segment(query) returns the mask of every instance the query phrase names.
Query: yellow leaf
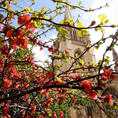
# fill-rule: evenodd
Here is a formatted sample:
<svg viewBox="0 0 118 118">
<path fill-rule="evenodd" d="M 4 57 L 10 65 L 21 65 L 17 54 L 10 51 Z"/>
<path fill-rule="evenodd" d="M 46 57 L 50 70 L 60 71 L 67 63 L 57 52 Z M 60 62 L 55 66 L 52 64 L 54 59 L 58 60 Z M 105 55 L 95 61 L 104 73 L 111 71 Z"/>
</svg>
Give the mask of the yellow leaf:
<svg viewBox="0 0 118 118">
<path fill-rule="evenodd" d="M 2 38 L 0 36 L 0 47 L 2 47 Z"/>
<path fill-rule="evenodd" d="M 45 6 L 43 6 L 40 11 L 42 13 L 46 10 Z"/>
<path fill-rule="evenodd" d="M 77 21 L 77 27 L 79 28 L 83 28 L 84 27 L 83 23 L 79 21 L 78 23 Z"/>
<path fill-rule="evenodd" d="M 81 37 L 85 35 L 88 35 L 89 33 L 87 29 L 80 29 L 82 30 L 78 30 L 78 36 Z M 77 27 L 80 28 L 84 28 L 84 27 L 83 23 L 79 21 L 78 23 L 77 21 Z"/>
<path fill-rule="evenodd" d="M 57 82 L 58 80 L 61 84 L 62 82 L 63 81 L 59 78 L 57 78 Z"/>
<path fill-rule="evenodd" d="M 104 25 L 104 23 L 107 17 L 105 14 L 102 14 L 98 16 L 98 18 L 100 22 L 100 24 Z"/>
<path fill-rule="evenodd" d="M 80 6 L 82 3 L 82 1 L 79 1 L 78 5 Z"/>
</svg>

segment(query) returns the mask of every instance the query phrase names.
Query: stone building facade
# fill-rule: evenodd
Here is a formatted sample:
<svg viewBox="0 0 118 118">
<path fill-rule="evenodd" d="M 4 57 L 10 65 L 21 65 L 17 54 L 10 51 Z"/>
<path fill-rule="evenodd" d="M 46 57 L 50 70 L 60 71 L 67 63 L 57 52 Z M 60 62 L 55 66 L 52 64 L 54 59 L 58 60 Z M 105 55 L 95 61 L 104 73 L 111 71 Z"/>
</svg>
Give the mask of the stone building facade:
<svg viewBox="0 0 118 118">
<path fill-rule="evenodd" d="M 66 37 L 61 36 L 59 32 L 58 34 L 58 38 L 61 38 L 61 40 L 58 40 L 54 42 L 54 47 L 58 50 L 62 52 L 66 50 L 68 50 L 70 54 L 70 56 L 74 57 L 76 53 L 80 54 L 86 50 L 89 43 L 90 43 L 89 34 L 81 37 L 78 36 L 78 31 L 75 29 L 74 29 L 67 27 L 63 27 L 67 30 L 67 34 Z M 90 118 L 89 115 L 91 115 L 91 118 L 107 118 L 107 117 L 104 113 L 100 108 L 99 106 L 95 104 L 93 108 L 91 105 L 90 105 L 81 109 L 81 111 L 75 110 L 74 108 L 70 108 L 70 113 L 72 118 Z M 105 89 L 100 93 L 104 95 L 107 94 L 111 94 L 117 97 L 118 99 L 118 80 L 115 80 L 111 82 L 113 83 L 108 83 Z M 92 62 L 96 63 L 96 61 L 93 49 L 92 48 L 86 52 L 82 58 L 83 59 L 85 64 L 87 65 L 91 63 Z M 113 59 L 116 64 L 115 69 L 115 71 L 118 71 L 118 55 L 114 49 L 112 51 L 113 55 Z M 66 8 L 64 18 L 64 20 L 67 20 L 72 19 L 71 12 L 70 14 L 69 8 Z M 70 67 L 69 63 L 64 63 L 60 61 L 60 65 L 63 65 L 61 69 L 61 71 L 65 71 L 66 70 Z M 104 111 L 107 112 L 107 107 L 110 107 L 105 104 L 99 105 L 106 110 Z M 118 118 L 118 113 L 117 113 L 112 117 L 117 118 Z M 112 108 L 109 108 L 111 111 L 115 109 Z M 73 26 L 75 25 L 74 23 Z M 94 72 L 90 73 L 91 74 Z"/>
</svg>

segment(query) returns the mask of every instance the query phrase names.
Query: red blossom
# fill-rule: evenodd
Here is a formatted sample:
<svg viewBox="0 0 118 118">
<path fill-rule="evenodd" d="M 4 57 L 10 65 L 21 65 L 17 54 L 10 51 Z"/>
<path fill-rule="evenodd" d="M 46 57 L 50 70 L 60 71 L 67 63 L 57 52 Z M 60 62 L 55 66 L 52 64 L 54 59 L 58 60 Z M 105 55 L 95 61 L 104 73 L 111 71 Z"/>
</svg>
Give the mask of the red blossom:
<svg viewBox="0 0 118 118">
<path fill-rule="evenodd" d="M 6 115 L 8 113 L 9 109 L 9 105 L 7 104 L 5 104 L 4 109 L 4 114 Z"/>
<path fill-rule="evenodd" d="M 91 93 L 92 91 L 92 84 L 90 80 L 85 80 L 80 83 L 84 86 L 84 88 L 85 90 L 83 91 Z"/>
<path fill-rule="evenodd" d="M 7 37 L 11 38 L 13 33 L 13 31 L 12 30 L 8 30 L 6 34 L 6 38 Z"/>
<path fill-rule="evenodd" d="M 61 89 L 63 90 L 59 91 L 60 94 L 64 94 L 68 91 L 65 89 Z"/>
<path fill-rule="evenodd" d="M 66 96 L 61 96 L 59 97 L 61 100 L 65 100 L 66 98 Z"/>
<path fill-rule="evenodd" d="M 25 110 L 22 110 L 22 114 L 24 117 L 25 113 Z"/>
<path fill-rule="evenodd" d="M 64 116 L 64 114 L 62 110 L 60 112 L 60 118 L 63 118 Z"/>
<path fill-rule="evenodd" d="M 18 17 L 18 24 L 22 25 L 22 24 L 30 22 L 31 17 L 30 16 L 29 14 L 23 14 L 23 16 L 22 17 Z"/>
<path fill-rule="evenodd" d="M 54 47 L 53 46 L 49 48 L 48 49 L 49 52 L 54 52 Z"/>
<path fill-rule="evenodd" d="M 42 42 L 40 39 L 38 42 L 39 45 L 43 43 Z"/>
<path fill-rule="evenodd" d="M 54 83 L 53 79 L 52 81 L 49 82 L 49 85 L 53 85 Z"/>
<path fill-rule="evenodd" d="M 52 116 L 53 118 L 57 118 L 57 115 L 53 112 L 52 111 Z"/>
<path fill-rule="evenodd" d="M 27 95 L 24 95 L 24 101 L 26 101 L 26 100 L 29 96 L 29 94 L 25 94 Z"/>
<path fill-rule="evenodd" d="M 97 99 L 97 93 L 94 92 L 90 94 L 87 96 L 95 100 Z"/>
<path fill-rule="evenodd" d="M 112 78 L 115 78 L 117 75 L 118 74 L 112 74 Z"/>
<path fill-rule="evenodd" d="M 72 99 L 72 103 L 74 103 L 75 104 L 77 100 L 78 99 L 74 98 Z"/>
<path fill-rule="evenodd" d="M 112 73 L 111 74 L 111 70 L 104 68 L 103 71 L 104 71 L 103 74 L 104 75 L 108 77 L 110 77 Z"/>
<path fill-rule="evenodd" d="M 33 104 L 31 107 L 31 115 L 35 112 L 36 108 L 36 105 Z"/>
<path fill-rule="evenodd" d="M 18 88 L 22 85 L 21 84 L 20 82 L 16 82 L 13 86 L 16 90 Z"/>
<path fill-rule="evenodd" d="M 73 80 L 77 79 L 81 79 L 81 77 L 79 73 L 74 73 L 76 74 L 71 75 L 71 77 Z"/>
<path fill-rule="evenodd" d="M 103 80 L 107 80 L 109 78 L 107 76 L 103 76 L 102 78 Z"/>
<path fill-rule="evenodd" d="M 49 109 L 50 108 L 50 104 L 48 103 L 45 105 L 46 109 Z"/>
<path fill-rule="evenodd" d="M 65 54 L 69 55 L 70 54 L 69 51 L 65 50 Z"/>
<path fill-rule="evenodd" d="M 57 99 L 55 103 L 58 104 L 59 103 L 59 99 Z"/>
<path fill-rule="evenodd" d="M 114 99 L 113 101 L 111 95 L 106 95 L 105 97 L 106 101 L 107 99 L 110 105 L 114 103 Z"/>
<path fill-rule="evenodd" d="M 12 117 L 8 114 L 9 115 L 4 115 L 3 118 L 10 118 Z"/>
<path fill-rule="evenodd" d="M 12 80 L 5 79 L 3 83 L 5 87 L 10 87 L 12 83 Z"/>
</svg>

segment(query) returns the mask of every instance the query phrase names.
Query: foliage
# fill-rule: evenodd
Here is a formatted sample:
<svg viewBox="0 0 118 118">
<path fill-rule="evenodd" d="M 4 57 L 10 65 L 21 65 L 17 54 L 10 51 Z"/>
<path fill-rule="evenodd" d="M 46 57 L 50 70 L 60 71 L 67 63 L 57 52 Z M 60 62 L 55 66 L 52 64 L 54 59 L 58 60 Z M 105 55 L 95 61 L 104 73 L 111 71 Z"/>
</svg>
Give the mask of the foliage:
<svg viewBox="0 0 118 118">
<path fill-rule="evenodd" d="M 92 100 L 92 102 L 96 101 L 100 103 L 105 102 L 113 107 L 117 110 L 118 102 L 117 104 L 116 98 L 112 97 L 114 95 L 107 94 L 103 96 L 99 91 L 104 90 L 108 83 L 116 79 L 118 73 L 113 69 L 114 63 L 110 65 L 108 56 L 106 58 L 106 53 L 112 50 L 114 46 L 118 44 L 118 31 L 113 36 L 113 34 L 106 38 L 102 37 L 103 38 L 93 44 L 86 45 L 86 50 L 80 54 L 76 54 L 74 58 L 67 49 L 63 50 L 59 50 L 53 45 L 50 46 L 49 44 L 52 40 L 50 39 L 49 41 L 41 40 L 42 36 L 47 34 L 50 31 L 54 29 L 59 32 L 59 37 L 53 43 L 63 41 L 60 39 L 67 38 L 71 33 L 67 31 L 77 31 L 77 35 L 80 39 L 85 36 L 89 36 L 89 29 L 101 30 L 102 34 L 104 34 L 104 27 L 118 27 L 114 25 L 107 26 L 108 21 L 107 16 L 103 14 L 97 17 L 101 23 L 97 24 L 96 21 L 91 21 L 90 26 L 85 27 L 81 21 L 77 22 L 77 26 L 75 26 L 73 21 L 71 18 L 56 22 L 56 18 L 61 15 L 67 6 L 71 9 L 78 9 L 87 12 L 89 12 L 101 9 L 102 7 L 94 9 L 85 9 L 82 5 L 82 1 L 79 1 L 78 6 L 72 5 L 66 0 L 52 0 L 52 5 L 55 4 L 55 9 L 49 9 L 44 6 L 39 11 L 35 11 L 32 9 L 32 5 L 35 5 L 35 0 L 28 1 L 28 7 L 19 6 L 19 0 L 1 0 L 0 3 L 0 117 L 7 118 L 65 118 L 69 117 L 70 108 L 73 107 L 76 109 L 80 110 L 81 106 L 87 106 Z M 103 57 L 97 65 L 91 62 L 87 66 L 83 59 L 82 59 L 86 53 L 94 47 L 98 48 L 102 46 L 107 39 L 112 39 L 111 44 L 109 45 L 104 53 Z M 43 62 L 46 64 L 40 64 L 35 59 L 31 49 L 35 47 L 36 46 L 40 47 L 40 51 L 46 48 L 50 54 L 51 61 L 47 62 L 47 61 Z M 111 113 L 107 113 L 103 110 L 106 115 L 110 117 L 114 115 Z M 65 65 L 68 66 L 66 70 L 62 69 Z M 84 70 L 86 73 L 82 74 Z M 32 48 L 29 48 L 30 45 Z"/>
</svg>

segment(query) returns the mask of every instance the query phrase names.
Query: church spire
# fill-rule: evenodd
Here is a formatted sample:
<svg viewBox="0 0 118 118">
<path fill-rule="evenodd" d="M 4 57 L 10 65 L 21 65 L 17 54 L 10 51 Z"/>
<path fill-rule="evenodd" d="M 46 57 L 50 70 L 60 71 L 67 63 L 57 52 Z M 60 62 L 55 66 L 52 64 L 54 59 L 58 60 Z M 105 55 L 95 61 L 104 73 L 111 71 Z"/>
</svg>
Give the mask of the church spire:
<svg viewBox="0 0 118 118">
<path fill-rule="evenodd" d="M 65 20 L 68 19 L 66 20 L 72 19 L 72 16 L 68 7 L 66 7 L 65 11 L 64 20 Z"/>
</svg>

